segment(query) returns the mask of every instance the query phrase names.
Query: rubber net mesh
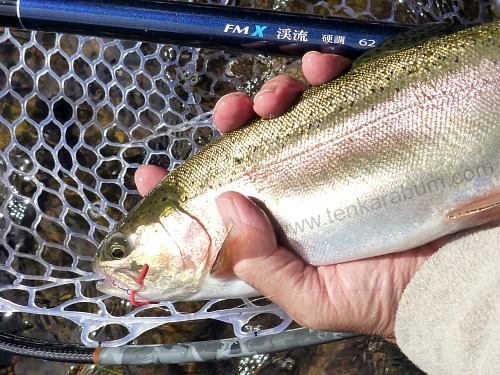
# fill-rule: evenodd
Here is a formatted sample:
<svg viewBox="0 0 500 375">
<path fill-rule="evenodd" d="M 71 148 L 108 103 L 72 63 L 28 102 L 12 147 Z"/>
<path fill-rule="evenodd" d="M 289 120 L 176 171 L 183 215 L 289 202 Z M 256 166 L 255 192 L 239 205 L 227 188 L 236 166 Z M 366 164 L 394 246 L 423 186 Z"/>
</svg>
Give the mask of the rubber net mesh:
<svg viewBox="0 0 500 375">
<path fill-rule="evenodd" d="M 134 340 L 143 333 L 162 324 L 211 318 L 232 324 L 236 335 L 243 336 L 257 328 L 277 332 L 286 328 L 291 321 L 274 303 L 243 300 L 172 304 L 167 302 L 157 305 L 135 308 L 127 301 L 101 294 L 95 287 L 95 276 L 89 267 L 96 248 L 110 228 L 138 202 L 139 198 L 132 178 L 139 165 L 148 163 L 173 168 L 216 136 L 209 112 L 222 95 L 237 90 L 253 94 L 264 81 L 279 73 L 299 74 L 300 66 L 294 60 L 163 45 L 59 34 L 0 29 L 0 310 L 4 316 L 16 316 L 16 321 L 0 328 L 10 330 L 26 322 L 39 327 L 45 337 L 67 342 L 82 342 L 88 345 L 120 345 Z M 462 23 L 483 22 L 491 6 L 485 1 L 458 2 L 410 1 L 328 1 L 302 0 L 290 1 L 244 0 L 234 5 L 366 19 L 418 23 L 454 18 Z M 266 319 L 267 327 L 253 317 L 263 314 L 274 319 Z"/>
</svg>

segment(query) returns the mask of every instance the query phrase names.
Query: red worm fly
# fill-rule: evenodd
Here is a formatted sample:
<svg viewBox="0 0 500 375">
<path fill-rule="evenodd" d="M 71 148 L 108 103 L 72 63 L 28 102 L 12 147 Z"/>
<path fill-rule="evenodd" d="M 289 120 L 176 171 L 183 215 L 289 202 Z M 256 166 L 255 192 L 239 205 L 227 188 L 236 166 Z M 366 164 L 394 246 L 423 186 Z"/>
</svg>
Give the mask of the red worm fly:
<svg viewBox="0 0 500 375">
<path fill-rule="evenodd" d="M 147 301 L 138 302 L 135 297 L 138 291 L 133 289 L 130 293 L 130 301 L 132 305 L 138 307 L 154 303 L 155 302 Z M 137 281 L 140 286 L 143 286 L 145 278 L 149 270 L 149 266 L 148 264 L 144 264 L 137 278 Z"/>
</svg>

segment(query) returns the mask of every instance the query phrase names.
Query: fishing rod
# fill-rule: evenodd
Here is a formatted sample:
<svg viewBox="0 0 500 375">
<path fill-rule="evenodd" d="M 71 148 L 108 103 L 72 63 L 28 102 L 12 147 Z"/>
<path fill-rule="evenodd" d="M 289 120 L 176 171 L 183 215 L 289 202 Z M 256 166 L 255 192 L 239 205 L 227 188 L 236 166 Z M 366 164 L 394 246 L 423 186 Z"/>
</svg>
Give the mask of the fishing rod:
<svg viewBox="0 0 500 375">
<path fill-rule="evenodd" d="M 0 26 L 15 28 L 86 35 L 162 43 L 186 44 L 191 46 L 242 52 L 299 57 L 310 50 L 338 54 L 353 59 L 394 35 L 413 28 L 414 25 L 355 20 L 345 18 L 310 15 L 218 5 L 200 4 L 175 1 L 133 0 L 0 0 Z"/>
<path fill-rule="evenodd" d="M 92 348 L 77 344 L 72 344 L 40 340 L 11 334 L 0 331 L 0 350 L 19 355 L 53 361 L 76 363 L 106 365 L 136 365 L 173 364 L 193 362 L 203 362 L 278 352 L 308 346 L 343 340 L 358 336 L 353 334 L 315 331 L 305 328 L 298 328 L 271 335 L 259 335 L 255 331 L 255 337 L 222 339 L 197 342 L 189 342 L 174 344 L 152 345 L 128 345 L 117 347 L 104 347 Z"/>
</svg>

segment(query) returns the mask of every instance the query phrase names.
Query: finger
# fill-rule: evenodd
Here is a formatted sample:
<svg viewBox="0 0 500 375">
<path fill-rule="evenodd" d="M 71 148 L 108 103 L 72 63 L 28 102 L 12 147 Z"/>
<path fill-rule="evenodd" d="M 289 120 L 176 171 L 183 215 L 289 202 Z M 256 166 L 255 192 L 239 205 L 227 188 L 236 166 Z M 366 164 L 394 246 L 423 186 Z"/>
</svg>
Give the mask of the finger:
<svg viewBox="0 0 500 375">
<path fill-rule="evenodd" d="M 143 196 L 145 195 L 157 185 L 169 172 L 165 169 L 157 166 L 151 165 L 146 165 L 138 168 L 134 176 L 135 183 L 140 194 Z"/>
<path fill-rule="evenodd" d="M 254 111 L 260 116 L 264 118 L 271 118 L 279 116 L 285 112 L 296 98 L 301 93 L 307 89 L 307 85 L 289 76 L 281 75 L 270 80 L 263 85 L 259 93 L 257 93 L 254 99 Z"/>
<path fill-rule="evenodd" d="M 255 115 L 253 108 L 253 101 L 245 93 L 236 92 L 224 96 L 218 101 L 214 109 L 213 114 L 214 125 L 222 134 L 236 129 L 242 126 L 251 120 Z"/>
<path fill-rule="evenodd" d="M 250 200 L 241 194 L 234 192 L 227 192 L 222 194 L 215 200 L 223 222 L 226 228 L 229 232 L 228 237 L 223 246 L 233 248 L 231 259 L 241 261 L 247 254 L 240 254 L 240 244 L 244 250 L 252 245 L 256 250 L 250 255 L 255 256 L 259 256 L 259 251 L 266 251 L 270 248 L 276 248 L 277 244 L 276 237 L 271 223 L 263 211 Z"/>
<path fill-rule="evenodd" d="M 350 66 L 351 61 L 343 56 L 331 54 L 323 54 L 318 52 L 312 51 L 303 56 L 302 61 L 302 67 L 303 73 L 307 80 L 311 85 L 316 86 L 326 83 L 338 76 Z"/>
<path fill-rule="evenodd" d="M 216 201 L 223 221 L 226 227 L 230 229 L 224 244 L 226 255 L 229 251 L 234 272 L 238 277 L 281 306 L 296 320 L 311 322 L 310 317 L 301 316 L 305 306 L 311 306 L 312 301 L 324 298 L 322 291 L 326 290 L 315 268 L 306 264 L 292 252 L 277 244 L 276 237 L 271 223 L 263 211 L 249 199 L 236 192 L 227 192 L 218 197 Z M 313 303 L 317 314 L 329 316 L 324 310 L 325 303 Z M 315 323 L 320 321 L 316 318 Z"/>
</svg>

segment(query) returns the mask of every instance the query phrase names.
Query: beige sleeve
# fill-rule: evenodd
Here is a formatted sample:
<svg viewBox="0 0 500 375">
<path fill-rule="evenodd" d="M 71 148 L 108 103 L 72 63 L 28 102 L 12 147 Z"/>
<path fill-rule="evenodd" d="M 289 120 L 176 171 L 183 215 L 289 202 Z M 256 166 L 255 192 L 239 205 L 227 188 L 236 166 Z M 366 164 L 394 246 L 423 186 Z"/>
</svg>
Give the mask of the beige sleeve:
<svg viewBox="0 0 500 375">
<path fill-rule="evenodd" d="M 480 230 L 459 237 L 447 244 L 430 258 L 417 273 L 405 289 L 397 311 L 395 329 L 397 343 L 403 352 L 419 367 L 430 375 L 447 374 L 500 374 L 500 227 Z"/>
</svg>

